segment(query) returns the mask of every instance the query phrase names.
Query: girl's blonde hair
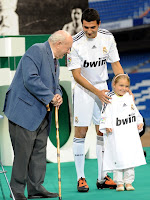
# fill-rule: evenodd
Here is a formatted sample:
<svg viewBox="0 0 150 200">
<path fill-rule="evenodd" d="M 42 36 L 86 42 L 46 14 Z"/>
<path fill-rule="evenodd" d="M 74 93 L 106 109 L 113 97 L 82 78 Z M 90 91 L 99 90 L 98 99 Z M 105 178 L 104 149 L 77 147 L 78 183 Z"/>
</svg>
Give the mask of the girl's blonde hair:
<svg viewBox="0 0 150 200">
<path fill-rule="evenodd" d="M 130 86 L 130 79 L 128 75 L 129 74 L 118 74 L 116 75 L 115 75 L 112 81 L 112 87 L 113 89 L 113 85 L 117 84 L 118 83 L 120 79 L 126 79 L 128 82 Z"/>
</svg>

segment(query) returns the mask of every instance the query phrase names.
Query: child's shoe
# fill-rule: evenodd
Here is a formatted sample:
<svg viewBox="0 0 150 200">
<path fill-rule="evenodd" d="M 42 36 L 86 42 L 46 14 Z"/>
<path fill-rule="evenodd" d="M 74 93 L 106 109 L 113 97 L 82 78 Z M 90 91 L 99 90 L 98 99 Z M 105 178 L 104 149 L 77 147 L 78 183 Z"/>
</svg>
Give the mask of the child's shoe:
<svg viewBox="0 0 150 200">
<path fill-rule="evenodd" d="M 122 184 L 118 184 L 120 185 L 117 185 L 116 191 L 124 191 L 124 185 Z"/>
<path fill-rule="evenodd" d="M 136 189 L 130 184 L 127 184 L 126 183 L 125 188 L 127 191 L 132 191 Z"/>
</svg>

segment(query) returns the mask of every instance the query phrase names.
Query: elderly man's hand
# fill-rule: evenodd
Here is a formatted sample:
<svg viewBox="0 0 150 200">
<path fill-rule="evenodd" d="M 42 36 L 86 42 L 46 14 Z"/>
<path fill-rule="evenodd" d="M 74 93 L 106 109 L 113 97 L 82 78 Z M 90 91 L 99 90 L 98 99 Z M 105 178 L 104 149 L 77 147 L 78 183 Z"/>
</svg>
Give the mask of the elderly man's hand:
<svg viewBox="0 0 150 200">
<path fill-rule="evenodd" d="M 63 102 L 63 101 L 62 97 L 58 94 L 56 94 L 52 100 L 51 102 L 53 105 L 54 106 L 60 107 L 60 106 Z"/>
</svg>

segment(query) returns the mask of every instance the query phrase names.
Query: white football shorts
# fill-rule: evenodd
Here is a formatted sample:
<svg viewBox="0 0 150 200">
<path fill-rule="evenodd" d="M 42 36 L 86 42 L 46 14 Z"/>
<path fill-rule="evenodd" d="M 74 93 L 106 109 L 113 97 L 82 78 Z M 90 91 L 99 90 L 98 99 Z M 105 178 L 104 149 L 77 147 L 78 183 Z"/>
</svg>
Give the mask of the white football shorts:
<svg viewBox="0 0 150 200">
<path fill-rule="evenodd" d="M 97 96 L 80 85 L 76 83 L 73 86 L 73 98 L 74 116 L 74 126 L 82 127 L 86 127 L 91 125 L 92 120 L 95 125 L 99 125 L 100 123 L 100 116 L 102 105 L 102 103 Z M 98 89 L 101 90 L 105 89 L 108 90 L 108 87 L 106 81 L 104 82 L 93 85 Z"/>
</svg>

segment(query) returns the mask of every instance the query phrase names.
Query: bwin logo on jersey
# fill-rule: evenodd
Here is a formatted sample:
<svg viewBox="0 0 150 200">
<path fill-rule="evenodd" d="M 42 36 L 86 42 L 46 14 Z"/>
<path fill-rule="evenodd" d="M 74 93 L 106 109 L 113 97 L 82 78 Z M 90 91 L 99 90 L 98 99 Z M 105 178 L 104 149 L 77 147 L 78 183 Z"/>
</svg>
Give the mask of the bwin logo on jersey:
<svg viewBox="0 0 150 200">
<path fill-rule="evenodd" d="M 87 68 L 88 67 L 95 67 L 99 66 L 97 67 L 102 66 L 106 64 L 106 58 L 101 59 L 100 57 L 98 61 L 89 62 L 88 63 L 86 59 L 84 62 L 83 67 Z"/>
<path fill-rule="evenodd" d="M 135 122 L 136 121 L 136 117 L 134 114 L 133 116 L 129 115 L 129 117 L 124 119 L 122 119 L 116 118 L 116 126 L 125 125 L 129 123 Z"/>
</svg>

